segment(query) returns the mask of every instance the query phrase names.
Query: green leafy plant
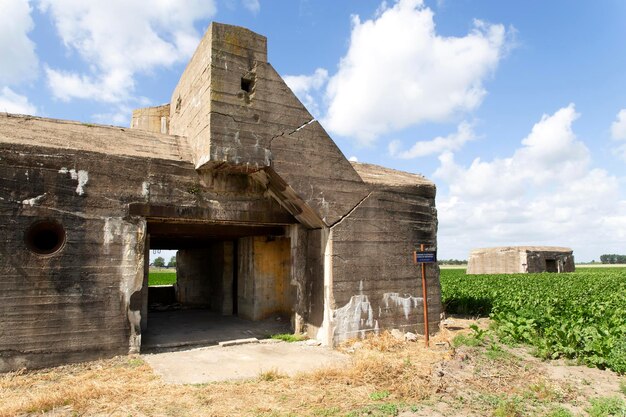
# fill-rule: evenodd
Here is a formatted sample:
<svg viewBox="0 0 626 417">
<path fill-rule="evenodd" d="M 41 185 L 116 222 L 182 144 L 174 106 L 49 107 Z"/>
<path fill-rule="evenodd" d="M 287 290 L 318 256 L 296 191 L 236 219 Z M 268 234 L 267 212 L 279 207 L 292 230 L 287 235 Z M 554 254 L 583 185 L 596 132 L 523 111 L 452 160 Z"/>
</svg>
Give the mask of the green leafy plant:
<svg viewBox="0 0 626 417">
<path fill-rule="evenodd" d="M 275 334 L 270 336 L 271 339 L 279 340 L 292 343 L 292 342 L 296 342 L 306 340 L 309 338 L 305 335 L 297 334 L 286 333 L 284 334 Z"/>
<path fill-rule="evenodd" d="M 586 410 L 591 417 L 606 417 L 611 416 L 626 417 L 626 401 L 617 397 L 602 397 L 590 400 L 591 406 Z"/>
<path fill-rule="evenodd" d="M 374 392 L 370 394 L 370 399 L 375 400 L 373 401 L 378 401 L 386 398 L 390 395 L 389 391 L 385 391 L 380 391 Z"/>
<path fill-rule="evenodd" d="M 506 343 L 524 343 L 533 346 L 538 355 L 547 359 L 568 358 L 602 369 L 609 368 L 621 374 L 626 374 L 626 296 L 626 268 L 598 268 L 563 274 L 524 274 L 466 275 L 464 270 L 441 270 L 442 299 L 447 313 L 479 315 L 489 315 L 495 324 L 494 332 Z M 477 346 L 488 338 L 486 331 L 476 328 L 471 336 L 460 337 L 453 342 L 458 346 L 462 344 Z"/>
<path fill-rule="evenodd" d="M 568 410 L 562 407 L 558 407 L 546 413 L 546 417 L 574 417 L 574 414 L 573 414 Z"/>
</svg>

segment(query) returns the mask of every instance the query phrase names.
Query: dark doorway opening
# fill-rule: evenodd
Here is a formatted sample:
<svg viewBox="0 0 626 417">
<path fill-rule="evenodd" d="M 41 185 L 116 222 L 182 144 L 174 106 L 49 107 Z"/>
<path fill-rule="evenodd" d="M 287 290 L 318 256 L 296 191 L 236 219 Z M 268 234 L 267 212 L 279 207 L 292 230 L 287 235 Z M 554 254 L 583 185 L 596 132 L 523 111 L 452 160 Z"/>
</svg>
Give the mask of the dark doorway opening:
<svg viewBox="0 0 626 417">
<path fill-rule="evenodd" d="M 217 224 L 204 222 L 176 222 L 148 219 L 147 250 L 176 250 L 176 283 L 168 290 L 170 295 L 164 299 L 156 294 L 163 295 L 163 288 L 155 289 L 147 286 L 148 279 L 144 277 L 144 302 L 142 326 L 142 351 L 160 351 L 175 350 L 192 346 L 210 345 L 229 340 L 254 337 L 263 338 L 273 334 L 291 332 L 291 318 L 294 302 L 294 291 L 290 284 L 290 243 L 283 226 Z"/>
<path fill-rule="evenodd" d="M 546 259 L 546 272 L 549 272 L 554 273 L 558 272 L 557 263 L 555 259 Z"/>
</svg>

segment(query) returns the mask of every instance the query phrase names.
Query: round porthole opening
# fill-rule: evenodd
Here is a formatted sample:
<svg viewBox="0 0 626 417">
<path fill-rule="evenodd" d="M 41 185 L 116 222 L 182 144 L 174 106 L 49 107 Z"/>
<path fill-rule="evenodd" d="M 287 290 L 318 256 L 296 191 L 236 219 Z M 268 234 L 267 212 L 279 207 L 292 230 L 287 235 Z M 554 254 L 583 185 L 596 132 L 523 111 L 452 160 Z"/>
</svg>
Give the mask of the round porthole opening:
<svg viewBox="0 0 626 417">
<path fill-rule="evenodd" d="M 60 250 L 63 246 L 65 242 L 65 230 L 61 224 L 53 220 L 42 220 L 34 223 L 29 227 L 25 234 L 25 242 L 28 249 L 32 252 L 41 255 L 47 255 L 52 254 Z"/>
</svg>

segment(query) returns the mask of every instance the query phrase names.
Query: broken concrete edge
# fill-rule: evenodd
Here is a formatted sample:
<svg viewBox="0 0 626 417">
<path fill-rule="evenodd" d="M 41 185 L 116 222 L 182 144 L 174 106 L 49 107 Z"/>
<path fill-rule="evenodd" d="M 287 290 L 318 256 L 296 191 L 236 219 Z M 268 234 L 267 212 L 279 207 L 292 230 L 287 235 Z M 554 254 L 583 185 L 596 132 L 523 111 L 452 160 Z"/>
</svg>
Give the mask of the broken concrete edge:
<svg viewBox="0 0 626 417">
<path fill-rule="evenodd" d="M 241 345 L 248 344 L 255 344 L 260 342 L 257 338 L 247 338 L 245 339 L 238 339 L 227 341 L 223 341 L 218 344 L 221 347 L 225 347 Z"/>
</svg>

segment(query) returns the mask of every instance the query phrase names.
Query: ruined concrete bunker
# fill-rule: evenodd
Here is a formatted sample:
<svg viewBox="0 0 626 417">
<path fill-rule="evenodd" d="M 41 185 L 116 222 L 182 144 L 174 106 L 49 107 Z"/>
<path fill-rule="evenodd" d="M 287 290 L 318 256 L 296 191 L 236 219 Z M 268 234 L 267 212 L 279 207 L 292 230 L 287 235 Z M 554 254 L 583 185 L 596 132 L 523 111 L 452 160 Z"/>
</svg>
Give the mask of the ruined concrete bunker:
<svg viewBox="0 0 626 417">
<path fill-rule="evenodd" d="M 470 252 L 468 263 L 467 274 L 506 274 L 551 272 L 558 273 L 575 271 L 575 266 L 573 252 L 571 248 L 548 246 L 507 246 L 475 249 Z"/>
<path fill-rule="evenodd" d="M 133 111 L 131 129 L 9 114 L 0 115 L 0 371 L 47 366 L 142 351 L 142 337 L 150 327 L 148 276 L 149 249 L 178 249 L 178 301 L 186 307 L 202 308 L 254 322 L 278 315 L 286 316 L 294 332 L 304 332 L 328 345 L 390 328 L 422 332 L 423 320 L 421 279 L 410 254 L 421 243 L 436 249 L 435 185 L 424 177 L 367 164 L 350 163 L 322 127 L 305 108 L 266 59 L 266 38 L 241 27 L 212 23 L 180 79 L 169 104 Z M 439 274 L 436 264 L 427 264 L 430 329 L 436 329 L 441 312 Z"/>
</svg>

